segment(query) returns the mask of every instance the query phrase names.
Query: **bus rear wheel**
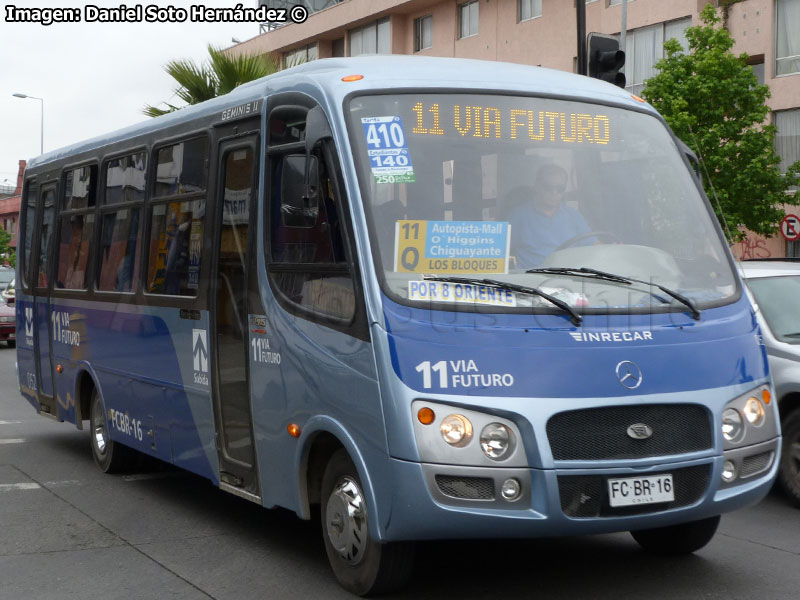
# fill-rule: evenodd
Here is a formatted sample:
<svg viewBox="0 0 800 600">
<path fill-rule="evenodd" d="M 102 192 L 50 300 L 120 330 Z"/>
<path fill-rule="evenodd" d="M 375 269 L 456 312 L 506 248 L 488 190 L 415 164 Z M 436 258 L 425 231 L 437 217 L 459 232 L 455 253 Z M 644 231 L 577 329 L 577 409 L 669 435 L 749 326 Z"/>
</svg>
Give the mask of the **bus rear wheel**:
<svg viewBox="0 0 800 600">
<path fill-rule="evenodd" d="M 693 553 L 707 545 L 716 533 L 720 520 L 720 516 L 664 527 L 630 532 L 633 537 L 643 549 L 654 554 L 667 555 L 680 555 Z"/>
<path fill-rule="evenodd" d="M 91 434 L 91 449 L 96 464 L 104 473 L 115 473 L 130 470 L 134 465 L 136 458 L 136 451 L 114 442 L 110 438 L 102 402 L 96 389 L 92 391 L 90 412 Z"/>
<path fill-rule="evenodd" d="M 322 482 L 322 500 L 321 513 L 323 536 L 327 555 L 334 573 L 341 585 L 350 592 L 362 596 L 385 593 L 398 589 L 408 581 L 413 568 L 414 546 L 409 542 L 380 544 L 370 536 L 368 522 L 366 498 L 356 469 L 346 450 L 342 449 L 333 454 L 326 468 Z"/>
</svg>

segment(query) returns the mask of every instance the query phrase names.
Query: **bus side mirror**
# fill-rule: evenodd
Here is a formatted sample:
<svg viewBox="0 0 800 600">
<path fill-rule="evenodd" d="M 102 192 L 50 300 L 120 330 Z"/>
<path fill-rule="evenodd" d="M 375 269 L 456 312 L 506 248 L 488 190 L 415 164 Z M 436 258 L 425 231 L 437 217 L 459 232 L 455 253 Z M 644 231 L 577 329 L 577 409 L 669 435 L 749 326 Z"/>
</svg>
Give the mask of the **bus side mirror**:
<svg viewBox="0 0 800 600">
<path fill-rule="evenodd" d="M 281 201 L 280 210 L 283 223 L 286 227 L 307 228 L 313 227 L 317 221 L 319 210 L 319 186 L 318 163 L 316 156 L 298 155 L 285 155 L 282 164 L 280 194 Z"/>
</svg>

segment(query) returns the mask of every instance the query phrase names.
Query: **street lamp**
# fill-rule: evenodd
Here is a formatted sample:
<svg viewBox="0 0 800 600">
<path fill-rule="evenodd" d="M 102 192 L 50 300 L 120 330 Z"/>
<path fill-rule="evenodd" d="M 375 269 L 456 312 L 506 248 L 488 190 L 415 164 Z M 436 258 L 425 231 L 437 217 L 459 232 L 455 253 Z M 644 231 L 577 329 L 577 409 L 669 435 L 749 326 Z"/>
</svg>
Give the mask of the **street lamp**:
<svg viewBox="0 0 800 600">
<path fill-rule="evenodd" d="M 25 99 L 35 99 L 40 101 L 41 105 L 41 122 L 40 133 L 41 131 L 40 140 L 40 154 L 43 154 L 43 99 L 41 98 L 28 95 L 20 93 L 14 93 L 12 96 Z"/>
</svg>

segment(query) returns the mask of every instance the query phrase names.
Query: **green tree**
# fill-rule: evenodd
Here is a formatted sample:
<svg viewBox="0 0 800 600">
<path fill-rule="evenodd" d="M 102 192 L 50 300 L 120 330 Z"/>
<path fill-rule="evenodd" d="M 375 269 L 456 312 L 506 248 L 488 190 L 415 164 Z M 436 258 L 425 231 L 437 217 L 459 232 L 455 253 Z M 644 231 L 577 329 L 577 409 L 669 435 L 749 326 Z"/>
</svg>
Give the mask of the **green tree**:
<svg viewBox="0 0 800 600">
<path fill-rule="evenodd" d="M 163 68 L 179 84 L 174 93 L 188 105 L 196 104 L 227 93 L 244 83 L 255 80 L 279 71 L 280 67 L 277 59 L 271 55 L 247 55 L 231 56 L 209 44 L 208 49 L 210 57 L 208 61 L 198 65 L 194 61 L 185 59 L 171 61 Z M 170 113 L 183 108 L 166 103 L 167 109 L 161 109 L 147 104 L 142 112 L 148 116 L 155 117 Z"/>
<path fill-rule="evenodd" d="M 667 56 L 656 64 L 657 74 L 645 82 L 643 95 L 665 118 L 674 131 L 703 161 L 703 184 L 710 198 L 716 195 L 720 204 L 713 203 L 717 215 L 729 228 L 733 241 L 745 237 L 742 227 L 767 236 L 774 235 L 778 224 L 784 215 L 781 204 L 796 204 L 800 198 L 785 193 L 800 182 L 800 162 L 791 165 L 784 175 L 779 169 L 780 159 L 774 151 L 775 126 L 765 123 L 769 110 L 764 101 L 771 95 L 767 85 L 759 85 L 745 54 L 735 56 L 731 50 L 735 42 L 726 28 L 716 26 L 720 21 L 713 6 L 709 4 L 700 13 L 701 25 L 688 28 L 686 34 L 690 50 L 685 53 L 676 39 L 670 39 L 663 45 Z"/>
<path fill-rule="evenodd" d="M 4 264 L 11 261 L 13 258 L 13 250 L 8 246 L 12 238 L 11 234 L 4 229 L 0 227 L 0 262 Z"/>
</svg>

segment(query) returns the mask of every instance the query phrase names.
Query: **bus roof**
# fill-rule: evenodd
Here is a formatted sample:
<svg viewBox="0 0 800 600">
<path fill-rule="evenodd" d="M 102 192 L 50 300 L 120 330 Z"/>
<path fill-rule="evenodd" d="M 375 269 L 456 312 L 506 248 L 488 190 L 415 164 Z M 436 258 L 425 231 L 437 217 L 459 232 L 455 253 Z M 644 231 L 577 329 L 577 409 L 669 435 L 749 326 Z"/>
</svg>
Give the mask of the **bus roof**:
<svg viewBox="0 0 800 600">
<path fill-rule="evenodd" d="M 349 58 L 333 58 L 311 61 L 254 81 L 243 84 L 228 94 L 178 111 L 52 151 L 31 159 L 28 164 L 28 170 L 68 156 L 119 142 L 191 120 L 211 116 L 225 109 L 281 91 L 295 90 L 305 84 L 318 88 L 335 103 L 339 104 L 350 92 L 400 88 L 466 89 L 536 94 L 546 96 L 568 96 L 578 100 L 611 102 L 641 109 L 645 107 L 656 113 L 649 105 L 636 101 L 628 91 L 597 79 L 546 68 L 494 61 L 403 55 L 377 55 Z M 342 77 L 355 74 L 362 75 L 360 80 L 343 83 Z"/>
</svg>

